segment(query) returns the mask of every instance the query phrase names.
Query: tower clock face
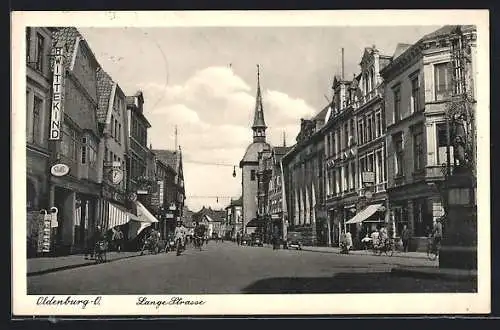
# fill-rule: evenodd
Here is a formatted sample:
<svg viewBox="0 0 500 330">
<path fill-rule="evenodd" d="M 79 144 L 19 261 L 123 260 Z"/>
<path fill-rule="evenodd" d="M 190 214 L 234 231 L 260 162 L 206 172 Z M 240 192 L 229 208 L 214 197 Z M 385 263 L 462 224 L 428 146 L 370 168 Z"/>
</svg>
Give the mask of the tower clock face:
<svg viewBox="0 0 500 330">
<path fill-rule="evenodd" d="M 118 184 L 122 181 L 123 177 L 123 172 L 119 169 L 113 169 L 111 172 L 111 179 L 112 183 L 116 185 Z"/>
</svg>

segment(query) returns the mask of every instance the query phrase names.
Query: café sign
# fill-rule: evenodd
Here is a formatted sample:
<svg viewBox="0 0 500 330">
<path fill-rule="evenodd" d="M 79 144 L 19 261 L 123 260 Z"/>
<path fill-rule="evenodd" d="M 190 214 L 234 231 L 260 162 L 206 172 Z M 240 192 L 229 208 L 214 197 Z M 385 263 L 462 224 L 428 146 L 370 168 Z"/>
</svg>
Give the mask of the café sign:
<svg viewBox="0 0 500 330">
<path fill-rule="evenodd" d="M 65 175 L 69 173 L 70 169 L 68 165 L 64 164 L 56 164 L 51 167 L 51 174 L 55 176 L 60 177 Z"/>
<path fill-rule="evenodd" d="M 52 103 L 50 123 L 49 129 L 49 140 L 61 140 L 61 133 L 63 114 L 63 98 L 64 100 L 63 92 L 64 88 L 63 84 L 64 78 L 64 64 L 63 47 L 54 47 L 54 57 L 52 92 Z"/>
</svg>

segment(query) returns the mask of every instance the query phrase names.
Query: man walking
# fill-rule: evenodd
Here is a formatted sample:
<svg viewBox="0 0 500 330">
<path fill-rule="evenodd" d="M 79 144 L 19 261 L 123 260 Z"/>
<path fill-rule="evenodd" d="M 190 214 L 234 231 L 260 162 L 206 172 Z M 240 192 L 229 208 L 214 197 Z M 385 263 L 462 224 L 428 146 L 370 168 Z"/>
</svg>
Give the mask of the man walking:
<svg viewBox="0 0 500 330">
<path fill-rule="evenodd" d="M 408 252 L 409 249 L 410 233 L 407 227 L 407 225 L 404 225 L 401 235 L 401 237 L 403 245 L 403 250 L 404 252 Z"/>
</svg>

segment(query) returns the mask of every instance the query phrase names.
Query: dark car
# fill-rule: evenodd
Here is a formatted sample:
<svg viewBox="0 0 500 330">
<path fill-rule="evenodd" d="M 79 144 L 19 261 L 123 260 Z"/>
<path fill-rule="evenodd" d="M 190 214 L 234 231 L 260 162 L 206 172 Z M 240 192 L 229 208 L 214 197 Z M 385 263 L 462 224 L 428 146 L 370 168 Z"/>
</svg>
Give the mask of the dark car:
<svg viewBox="0 0 500 330">
<path fill-rule="evenodd" d="M 299 232 L 288 232 L 287 234 L 286 247 L 289 248 L 293 248 L 298 250 L 302 250 L 302 244 L 303 246 L 302 239 L 302 234 Z"/>
<path fill-rule="evenodd" d="M 251 235 L 245 234 L 244 234 L 241 239 L 241 245 L 250 245 L 252 240 L 250 236 Z"/>
<path fill-rule="evenodd" d="M 253 246 L 257 246 L 261 247 L 263 246 L 263 242 L 261 237 L 258 235 L 252 235 L 251 241 L 251 245 Z"/>
</svg>

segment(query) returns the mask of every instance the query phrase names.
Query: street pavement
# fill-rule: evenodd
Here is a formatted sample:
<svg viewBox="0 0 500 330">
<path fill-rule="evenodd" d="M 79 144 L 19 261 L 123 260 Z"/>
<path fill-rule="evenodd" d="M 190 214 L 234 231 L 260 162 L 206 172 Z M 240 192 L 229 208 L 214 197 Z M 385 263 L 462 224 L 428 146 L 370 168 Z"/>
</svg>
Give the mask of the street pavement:
<svg viewBox="0 0 500 330">
<path fill-rule="evenodd" d="M 443 292 L 477 292 L 477 281 L 406 276 L 390 271 L 395 267 L 421 267 L 426 269 L 437 267 L 437 262 L 402 254 L 393 256 L 375 256 L 368 253 L 346 255 L 337 253 L 333 250 L 273 250 L 269 247 L 241 247 L 232 242 L 218 242 L 212 241 L 200 251 L 190 247 L 179 256 L 174 253 L 141 256 L 116 259 L 111 262 L 58 271 L 40 275 L 32 275 L 27 278 L 28 294 L 86 294 L 90 295 L 147 294 L 197 294 L 262 293 L 380 293 Z"/>
</svg>

